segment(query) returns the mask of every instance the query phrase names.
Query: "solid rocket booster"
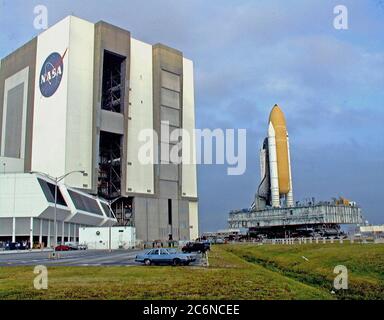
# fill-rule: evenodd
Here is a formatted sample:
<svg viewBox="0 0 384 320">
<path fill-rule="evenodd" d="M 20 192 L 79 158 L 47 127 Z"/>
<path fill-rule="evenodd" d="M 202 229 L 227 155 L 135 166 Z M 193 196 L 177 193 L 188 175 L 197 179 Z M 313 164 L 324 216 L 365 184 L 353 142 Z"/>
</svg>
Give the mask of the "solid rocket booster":
<svg viewBox="0 0 384 320">
<path fill-rule="evenodd" d="M 292 207 L 293 205 L 293 191 L 292 180 L 291 167 L 290 156 L 290 152 L 289 137 L 287 132 L 287 139 L 288 157 L 289 173 L 289 177 L 290 189 L 288 193 L 287 192 L 286 203 L 288 207 Z"/>
<path fill-rule="evenodd" d="M 274 207 L 280 207 L 280 195 L 286 195 L 286 200 L 287 206 L 293 206 L 292 181 L 289 154 L 289 143 L 284 114 L 277 104 L 272 109 L 269 117 L 268 138 L 270 171 L 271 187 L 271 205 Z"/>
<path fill-rule="evenodd" d="M 268 129 L 268 141 L 269 159 L 270 177 L 271 199 L 271 203 L 273 207 L 277 207 L 280 205 L 278 173 L 278 169 L 276 147 L 275 131 L 273 126 L 270 121 Z"/>
</svg>

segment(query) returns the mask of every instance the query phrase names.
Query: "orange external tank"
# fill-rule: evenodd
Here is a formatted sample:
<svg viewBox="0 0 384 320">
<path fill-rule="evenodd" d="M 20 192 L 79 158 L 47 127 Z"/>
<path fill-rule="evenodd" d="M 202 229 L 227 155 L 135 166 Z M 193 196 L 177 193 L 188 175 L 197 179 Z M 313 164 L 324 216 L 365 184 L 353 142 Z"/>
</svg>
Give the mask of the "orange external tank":
<svg viewBox="0 0 384 320">
<path fill-rule="evenodd" d="M 269 119 L 273 126 L 275 131 L 277 162 L 279 194 L 287 194 L 290 190 L 290 169 L 288 157 L 287 132 L 286 123 L 284 115 L 282 111 L 279 106 L 275 104 L 271 111 Z"/>
</svg>

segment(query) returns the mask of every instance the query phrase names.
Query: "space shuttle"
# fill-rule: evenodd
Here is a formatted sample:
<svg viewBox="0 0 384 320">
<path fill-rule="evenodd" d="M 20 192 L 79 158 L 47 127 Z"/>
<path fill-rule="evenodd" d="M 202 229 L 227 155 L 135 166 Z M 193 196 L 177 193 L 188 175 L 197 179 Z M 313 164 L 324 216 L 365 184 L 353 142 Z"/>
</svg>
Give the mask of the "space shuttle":
<svg viewBox="0 0 384 320">
<path fill-rule="evenodd" d="M 270 113 L 268 127 L 268 132 L 267 136 L 264 140 L 260 153 L 260 162 L 261 180 L 255 198 L 254 205 L 254 209 L 259 210 L 263 210 L 266 206 L 275 208 L 282 207 L 290 207 L 294 206 L 291 169 L 289 143 L 289 139 L 284 115 L 279 106 L 275 104 Z"/>
</svg>

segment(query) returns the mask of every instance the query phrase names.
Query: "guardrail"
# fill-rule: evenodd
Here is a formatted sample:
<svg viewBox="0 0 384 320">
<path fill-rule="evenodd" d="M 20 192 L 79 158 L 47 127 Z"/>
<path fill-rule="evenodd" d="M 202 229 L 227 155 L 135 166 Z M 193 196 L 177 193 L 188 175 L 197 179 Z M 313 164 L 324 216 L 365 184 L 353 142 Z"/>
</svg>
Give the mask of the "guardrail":
<svg viewBox="0 0 384 320">
<path fill-rule="evenodd" d="M 322 244 L 331 243 L 329 244 L 338 243 L 342 244 L 347 243 L 351 244 L 356 243 L 364 244 L 373 243 L 384 243 L 384 238 L 355 238 L 351 237 L 347 238 L 337 238 L 331 237 L 327 238 L 323 237 L 319 237 L 313 238 L 309 237 L 307 238 L 304 237 L 300 238 L 291 238 L 269 239 L 265 239 L 260 243 L 266 244 L 270 244 L 274 245 L 281 244 L 289 245 L 312 244 Z"/>
</svg>

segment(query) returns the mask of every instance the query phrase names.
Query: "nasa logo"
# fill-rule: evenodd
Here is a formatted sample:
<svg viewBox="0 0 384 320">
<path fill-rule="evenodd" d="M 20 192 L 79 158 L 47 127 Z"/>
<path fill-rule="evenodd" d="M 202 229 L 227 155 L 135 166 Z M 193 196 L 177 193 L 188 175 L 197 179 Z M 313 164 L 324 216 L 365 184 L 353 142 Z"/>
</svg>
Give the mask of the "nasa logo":
<svg viewBox="0 0 384 320">
<path fill-rule="evenodd" d="M 62 56 L 56 52 L 50 54 L 45 61 L 41 69 L 39 85 L 41 94 L 45 97 L 51 97 L 57 90 L 60 84 L 63 74 L 64 68 L 63 64 L 63 60 L 67 50 L 66 50 Z"/>
</svg>

